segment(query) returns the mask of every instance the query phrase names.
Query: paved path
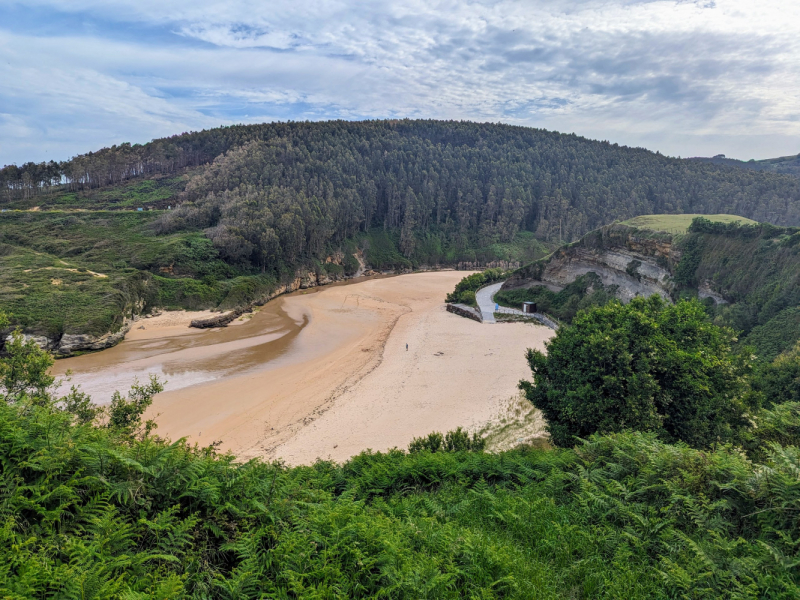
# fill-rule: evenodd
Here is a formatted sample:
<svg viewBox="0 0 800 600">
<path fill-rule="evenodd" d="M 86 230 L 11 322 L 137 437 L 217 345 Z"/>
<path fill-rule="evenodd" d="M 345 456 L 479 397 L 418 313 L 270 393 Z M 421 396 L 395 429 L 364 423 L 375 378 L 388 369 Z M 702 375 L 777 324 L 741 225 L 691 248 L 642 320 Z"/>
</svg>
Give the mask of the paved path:
<svg viewBox="0 0 800 600">
<path fill-rule="evenodd" d="M 557 323 L 542 313 L 525 314 L 521 310 L 504 307 L 500 307 L 495 312 L 495 304 L 493 297 L 499 290 L 502 286 L 504 282 L 500 282 L 485 287 L 479 290 L 476 294 L 476 300 L 483 319 L 483 323 L 496 323 L 494 316 L 494 312 L 523 316 L 536 319 L 548 327 L 555 330 L 559 327 Z"/>
<path fill-rule="evenodd" d="M 476 300 L 482 315 L 484 323 L 496 323 L 494 316 L 495 302 L 494 304 L 493 298 L 494 294 L 501 288 L 504 282 L 499 282 L 480 289 L 476 294 Z"/>
<path fill-rule="evenodd" d="M 559 326 L 558 323 L 553 320 L 543 313 L 525 313 L 518 309 L 500 306 L 496 312 L 497 313 L 521 316 L 530 319 L 535 319 L 544 325 L 554 330 L 558 330 Z"/>
</svg>

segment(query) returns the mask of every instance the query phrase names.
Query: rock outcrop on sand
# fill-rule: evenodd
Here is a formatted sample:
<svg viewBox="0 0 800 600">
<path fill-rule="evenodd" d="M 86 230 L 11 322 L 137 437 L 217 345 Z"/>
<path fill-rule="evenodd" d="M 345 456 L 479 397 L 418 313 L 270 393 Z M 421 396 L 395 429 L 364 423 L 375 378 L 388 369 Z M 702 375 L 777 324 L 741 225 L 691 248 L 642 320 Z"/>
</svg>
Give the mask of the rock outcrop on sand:
<svg viewBox="0 0 800 600">
<path fill-rule="evenodd" d="M 114 346 L 122 340 L 131 327 L 133 320 L 126 319 L 122 327 L 116 332 L 111 332 L 98 336 L 87 334 L 64 334 L 60 336 L 49 336 L 29 334 L 21 334 L 26 341 L 33 341 L 41 348 L 49 351 L 58 356 L 68 356 L 80 351 L 93 351 L 105 349 Z M 3 340 L 4 344 L 10 342 L 14 333 L 8 333 Z"/>
</svg>

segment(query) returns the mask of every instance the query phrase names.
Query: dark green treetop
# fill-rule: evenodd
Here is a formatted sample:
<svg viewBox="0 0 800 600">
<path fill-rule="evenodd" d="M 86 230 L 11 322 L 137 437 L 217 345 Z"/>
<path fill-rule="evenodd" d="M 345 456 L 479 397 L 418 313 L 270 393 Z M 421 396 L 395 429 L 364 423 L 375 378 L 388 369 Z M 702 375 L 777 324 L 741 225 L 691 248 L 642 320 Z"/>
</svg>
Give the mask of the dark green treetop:
<svg viewBox="0 0 800 600">
<path fill-rule="evenodd" d="M 578 313 L 571 326 L 562 327 L 548 345 L 546 354 L 530 349 L 527 356 L 533 375 L 533 382 L 521 381 L 520 386 L 530 401 L 544 413 L 552 440 L 557 446 L 569 446 L 593 433 L 608 433 L 626 430 L 652 431 L 668 442 L 680 440 L 696 447 L 706 447 L 718 441 L 731 439 L 745 423 L 746 404 L 742 400 L 749 359 L 732 353 L 733 332 L 710 323 L 701 304 L 695 300 L 669 305 L 658 296 L 637 299 L 626 305 L 615 302 Z"/>
</svg>

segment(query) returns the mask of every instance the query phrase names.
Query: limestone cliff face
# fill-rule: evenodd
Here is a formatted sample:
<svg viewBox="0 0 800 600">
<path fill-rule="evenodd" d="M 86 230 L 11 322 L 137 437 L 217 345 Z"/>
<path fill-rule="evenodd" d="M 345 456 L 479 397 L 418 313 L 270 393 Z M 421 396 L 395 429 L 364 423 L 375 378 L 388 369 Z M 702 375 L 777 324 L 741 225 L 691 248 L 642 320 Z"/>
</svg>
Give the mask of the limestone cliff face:
<svg viewBox="0 0 800 600">
<path fill-rule="evenodd" d="M 133 319 L 125 319 L 122 327 L 116 332 L 109 332 L 100 336 L 95 336 L 84 334 L 66 334 L 62 335 L 55 350 L 59 355 L 68 356 L 79 351 L 92 351 L 105 349 L 114 346 L 122 340 L 133 324 Z"/>
<path fill-rule="evenodd" d="M 579 241 L 561 248 L 548 257 L 519 270 L 504 284 L 503 289 L 511 289 L 544 285 L 556 291 L 573 282 L 579 277 L 590 272 L 596 273 L 605 286 L 617 286 L 617 295 L 626 302 L 637 296 L 647 296 L 658 294 L 667 299 L 672 288 L 672 271 L 680 259 L 680 251 L 675 247 L 671 235 L 640 230 L 622 225 L 611 225 L 589 233 Z"/>
</svg>

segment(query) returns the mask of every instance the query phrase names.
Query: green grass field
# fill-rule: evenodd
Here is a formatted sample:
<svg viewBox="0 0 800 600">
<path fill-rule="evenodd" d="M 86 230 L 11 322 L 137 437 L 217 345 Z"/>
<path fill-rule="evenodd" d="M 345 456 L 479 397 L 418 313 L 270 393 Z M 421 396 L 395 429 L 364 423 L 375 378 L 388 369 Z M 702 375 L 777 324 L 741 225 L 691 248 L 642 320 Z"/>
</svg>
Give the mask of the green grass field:
<svg viewBox="0 0 800 600">
<path fill-rule="evenodd" d="M 661 231 L 678 234 L 686 232 L 693 219 L 697 217 L 703 217 L 711 221 L 724 223 L 739 222 L 743 225 L 757 224 L 757 222 L 747 218 L 734 215 L 722 214 L 709 215 L 693 214 L 663 214 L 661 215 L 644 215 L 633 218 L 623 222 L 621 224 L 633 227 Z"/>
</svg>

